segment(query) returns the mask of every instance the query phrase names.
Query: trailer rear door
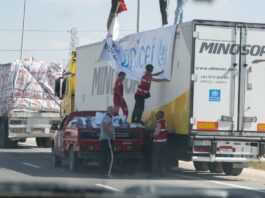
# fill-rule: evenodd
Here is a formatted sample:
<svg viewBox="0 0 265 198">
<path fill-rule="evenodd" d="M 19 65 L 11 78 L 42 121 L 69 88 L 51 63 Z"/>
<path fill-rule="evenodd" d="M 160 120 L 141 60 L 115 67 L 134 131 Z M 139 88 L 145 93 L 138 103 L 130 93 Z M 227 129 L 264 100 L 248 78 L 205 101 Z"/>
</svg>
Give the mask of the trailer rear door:
<svg viewBox="0 0 265 198">
<path fill-rule="evenodd" d="M 239 54 L 237 51 L 240 44 L 240 30 L 231 25 L 229 26 L 221 26 L 197 25 L 194 34 L 195 39 L 194 66 L 194 72 L 192 77 L 193 81 L 193 106 L 192 127 L 193 131 L 221 131 L 225 132 L 233 130 L 236 130 L 237 126 L 238 102 L 238 93 L 239 89 L 238 82 L 239 78 L 238 74 Z"/>
<path fill-rule="evenodd" d="M 260 28 L 250 28 L 246 27 L 242 27 L 242 36 L 241 41 L 242 45 L 246 47 L 246 53 L 241 56 L 242 61 L 241 80 L 241 93 L 240 102 L 242 106 L 240 110 L 239 119 L 239 130 L 245 132 L 258 132 L 260 133 L 265 132 L 265 38 L 265 30 Z"/>
</svg>

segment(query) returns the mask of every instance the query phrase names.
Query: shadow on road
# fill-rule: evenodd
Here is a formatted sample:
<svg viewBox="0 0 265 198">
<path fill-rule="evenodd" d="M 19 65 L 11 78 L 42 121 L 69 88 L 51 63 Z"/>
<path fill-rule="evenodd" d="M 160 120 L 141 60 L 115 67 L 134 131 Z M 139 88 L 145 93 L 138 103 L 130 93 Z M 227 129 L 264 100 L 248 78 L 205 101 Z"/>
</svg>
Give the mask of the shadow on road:
<svg viewBox="0 0 265 198">
<path fill-rule="evenodd" d="M 70 178 L 88 178 L 101 179 L 98 173 L 98 166 L 88 166 L 84 165 L 80 167 L 78 171 L 74 173 L 69 170 L 67 161 L 64 161 L 60 167 L 54 167 L 52 163 L 52 154 L 46 148 L 44 152 L 40 149 L 27 152 L 30 147 L 26 146 L 25 147 L 20 145 L 19 148 L 10 150 L 0 150 L 0 167 L 14 172 L 28 175 L 33 177 Z M 182 168 L 177 169 L 169 171 L 166 177 L 158 178 L 153 178 L 159 180 L 190 180 L 203 179 L 208 180 L 231 181 L 237 181 L 241 179 L 238 177 L 227 177 L 223 174 L 214 174 L 207 172 L 202 173 L 198 173 L 193 170 Z M 112 179 L 128 180 L 128 179 L 132 180 L 147 179 L 148 174 L 143 172 L 127 172 L 121 173 L 117 170 L 113 173 L 114 177 Z M 21 147 L 23 148 L 21 151 Z"/>
</svg>

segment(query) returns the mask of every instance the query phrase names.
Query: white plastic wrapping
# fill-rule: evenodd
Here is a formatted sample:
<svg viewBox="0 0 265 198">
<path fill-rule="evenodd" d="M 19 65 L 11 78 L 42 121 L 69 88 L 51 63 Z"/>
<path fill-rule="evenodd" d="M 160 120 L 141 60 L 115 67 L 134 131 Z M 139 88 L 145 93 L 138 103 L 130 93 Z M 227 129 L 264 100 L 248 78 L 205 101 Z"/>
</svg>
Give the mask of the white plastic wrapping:
<svg viewBox="0 0 265 198">
<path fill-rule="evenodd" d="M 31 59 L 27 59 L 22 62 L 17 61 L 17 62 L 8 64 L 0 65 L 0 116 L 4 115 L 4 114 L 13 109 L 20 109 L 24 111 L 52 112 L 60 112 L 60 100 L 55 96 L 54 91 L 55 79 L 60 78 L 58 77 L 62 76 L 63 69 L 61 65 L 53 62 L 46 63 L 42 61 L 36 61 Z"/>
</svg>

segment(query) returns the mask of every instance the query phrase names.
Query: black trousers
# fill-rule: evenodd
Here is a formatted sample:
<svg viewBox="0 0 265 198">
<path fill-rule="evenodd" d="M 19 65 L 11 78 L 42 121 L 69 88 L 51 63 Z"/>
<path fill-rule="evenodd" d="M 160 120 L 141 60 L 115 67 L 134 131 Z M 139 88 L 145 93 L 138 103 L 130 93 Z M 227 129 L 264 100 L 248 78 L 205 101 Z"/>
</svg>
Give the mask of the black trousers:
<svg viewBox="0 0 265 198">
<path fill-rule="evenodd" d="M 152 175 L 165 175 L 166 173 L 166 149 L 167 145 L 166 142 L 161 142 L 163 143 L 155 143 L 153 144 L 152 161 Z"/>
<path fill-rule="evenodd" d="M 107 30 L 109 30 L 110 26 L 115 14 L 116 14 L 116 12 L 117 10 L 119 14 L 119 11 L 118 6 L 119 0 L 112 0 L 111 7 L 107 23 Z"/>
<path fill-rule="evenodd" d="M 100 174 L 103 175 L 109 175 L 111 172 L 114 160 L 114 144 L 113 140 L 101 140 L 100 142 L 101 148 L 100 166 Z M 110 141 L 110 143 L 108 142 Z"/>
<path fill-rule="evenodd" d="M 160 6 L 160 10 L 162 18 L 162 25 L 164 25 L 168 24 L 167 13 L 167 3 L 168 5 L 167 0 L 159 0 Z"/>
<path fill-rule="evenodd" d="M 135 95 L 135 104 L 134 109 L 132 115 L 132 123 L 140 123 L 142 119 L 142 115 L 144 111 L 145 98 L 144 96 L 140 96 L 136 94 Z"/>
</svg>

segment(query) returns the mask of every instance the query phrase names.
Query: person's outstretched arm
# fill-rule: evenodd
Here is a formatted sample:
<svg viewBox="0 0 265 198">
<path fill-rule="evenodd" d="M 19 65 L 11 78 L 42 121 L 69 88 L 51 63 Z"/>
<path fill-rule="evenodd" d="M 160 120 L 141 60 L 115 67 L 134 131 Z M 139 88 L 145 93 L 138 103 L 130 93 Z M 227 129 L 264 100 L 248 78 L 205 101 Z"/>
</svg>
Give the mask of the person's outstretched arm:
<svg viewBox="0 0 265 198">
<path fill-rule="evenodd" d="M 164 74 L 164 70 L 161 71 L 153 74 L 151 75 L 154 76 L 158 76 L 162 74 L 163 72 Z"/>
</svg>

